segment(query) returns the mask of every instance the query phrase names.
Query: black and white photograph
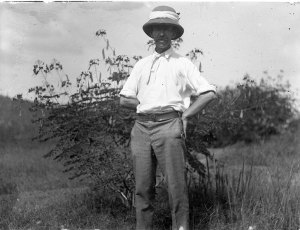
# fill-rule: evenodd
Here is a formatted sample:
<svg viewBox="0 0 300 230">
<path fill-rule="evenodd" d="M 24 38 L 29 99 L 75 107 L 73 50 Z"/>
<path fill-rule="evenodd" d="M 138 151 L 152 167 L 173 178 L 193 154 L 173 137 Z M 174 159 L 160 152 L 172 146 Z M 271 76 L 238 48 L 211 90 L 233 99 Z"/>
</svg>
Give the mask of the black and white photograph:
<svg viewBox="0 0 300 230">
<path fill-rule="evenodd" d="M 46 1 L 0 1 L 0 230 L 296 230 L 300 228 L 300 2 L 217 1 Z"/>
</svg>

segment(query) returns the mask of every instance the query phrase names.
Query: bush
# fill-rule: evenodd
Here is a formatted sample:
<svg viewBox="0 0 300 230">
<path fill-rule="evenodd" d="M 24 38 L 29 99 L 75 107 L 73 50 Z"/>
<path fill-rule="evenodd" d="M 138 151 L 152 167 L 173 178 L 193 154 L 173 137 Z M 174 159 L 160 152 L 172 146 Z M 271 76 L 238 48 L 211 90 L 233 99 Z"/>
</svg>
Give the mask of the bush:
<svg viewBox="0 0 300 230">
<path fill-rule="evenodd" d="M 254 80 L 246 74 L 242 82 L 232 87 L 227 87 L 218 92 L 218 100 L 213 103 L 205 110 L 203 114 L 194 118 L 191 127 L 191 136 L 194 142 L 203 142 L 212 147 L 220 147 L 235 143 L 239 141 L 251 142 L 261 140 L 267 138 L 272 135 L 281 133 L 285 130 L 295 117 L 296 111 L 294 107 L 294 98 L 292 97 L 289 83 L 282 83 L 282 76 L 280 75 L 276 78 L 267 77 L 262 79 L 258 82 Z"/>
</svg>

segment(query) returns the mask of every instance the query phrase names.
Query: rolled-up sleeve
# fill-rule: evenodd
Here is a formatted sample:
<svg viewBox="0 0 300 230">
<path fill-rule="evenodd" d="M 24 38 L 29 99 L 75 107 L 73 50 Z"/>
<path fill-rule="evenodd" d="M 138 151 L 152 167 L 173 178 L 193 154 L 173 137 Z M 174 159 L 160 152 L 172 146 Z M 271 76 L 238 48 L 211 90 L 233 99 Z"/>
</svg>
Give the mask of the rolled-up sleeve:
<svg viewBox="0 0 300 230">
<path fill-rule="evenodd" d="M 129 77 L 128 78 L 123 87 L 121 91 L 120 92 L 120 96 L 122 96 L 130 98 L 135 98 L 137 97 L 138 89 L 138 69 L 139 66 L 137 62 L 136 64 L 132 70 Z"/>
<path fill-rule="evenodd" d="M 186 67 L 188 83 L 190 87 L 192 90 L 192 95 L 196 96 L 200 96 L 199 95 L 209 91 L 212 91 L 216 93 L 216 86 L 211 84 L 202 76 L 197 68 L 192 62 L 188 60 L 186 64 Z"/>
</svg>

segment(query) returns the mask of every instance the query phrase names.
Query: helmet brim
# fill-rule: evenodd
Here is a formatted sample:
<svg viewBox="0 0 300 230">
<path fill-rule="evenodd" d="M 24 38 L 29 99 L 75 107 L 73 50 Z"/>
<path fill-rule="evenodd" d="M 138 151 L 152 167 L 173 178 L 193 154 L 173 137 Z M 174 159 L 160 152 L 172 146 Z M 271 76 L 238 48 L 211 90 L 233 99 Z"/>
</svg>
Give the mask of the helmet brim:
<svg viewBox="0 0 300 230">
<path fill-rule="evenodd" d="M 168 25 L 173 26 L 174 30 L 175 30 L 175 34 L 174 38 L 171 39 L 174 40 L 182 36 L 184 32 L 184 30 L 182 26 L 177 22 L 171 19 L 167 18 L 158 18 L 156 19 L 151 19 L 146 23 L 143 25 L 143 29 L 146 34 L 150 37 L 153 38 L 151 35 L 152 34 L 152 30 L 153 26 L 160 25 Z"/>
</svg>

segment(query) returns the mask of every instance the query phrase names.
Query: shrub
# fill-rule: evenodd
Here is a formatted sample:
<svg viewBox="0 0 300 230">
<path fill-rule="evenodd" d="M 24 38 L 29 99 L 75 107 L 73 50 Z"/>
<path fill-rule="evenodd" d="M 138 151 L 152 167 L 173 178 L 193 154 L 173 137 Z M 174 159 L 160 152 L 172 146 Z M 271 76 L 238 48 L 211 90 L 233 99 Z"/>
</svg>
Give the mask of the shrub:
<svg viewBox="0 0 300 230">
<path fill-rule="evenodd" d="M 282 74 L 275 78 L 267 77 L 263 78 L 258 82 L 252 79 L 249 75 L 245 75 L 242 82 L 232 87 L 226 87 L 218 92 L 218 99 L 207 108 L 202 115 L 199 115 L 193 119 L 191 131 L 192 142 L 203 142 L 210 146 L 218 147 L 233 144 L 239 141 L 251 142 L 267 138 L 271 135 L 278 134 L 285 130 L 290 122 L 294 119 L 296 112 L 294 105 L 295 100 L 292 96 L 289 83 L 282 83 Z"/>
</svg>

